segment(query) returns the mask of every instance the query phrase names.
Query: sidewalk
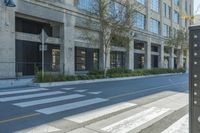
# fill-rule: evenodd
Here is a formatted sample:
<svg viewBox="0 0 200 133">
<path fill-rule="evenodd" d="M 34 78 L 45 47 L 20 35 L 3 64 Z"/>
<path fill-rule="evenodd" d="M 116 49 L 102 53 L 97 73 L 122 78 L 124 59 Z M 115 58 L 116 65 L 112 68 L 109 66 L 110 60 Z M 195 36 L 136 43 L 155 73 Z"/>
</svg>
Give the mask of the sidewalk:
<svg viewBox="0 0 200 133">
<path fill-rule="evenodd" d="M 0 80 L 0 89 L 5 88 L 19 87 L 31 85 L 33 84 L 33 78 L 21 78 L 19 79 L 8 79 Z"/>
</svg>

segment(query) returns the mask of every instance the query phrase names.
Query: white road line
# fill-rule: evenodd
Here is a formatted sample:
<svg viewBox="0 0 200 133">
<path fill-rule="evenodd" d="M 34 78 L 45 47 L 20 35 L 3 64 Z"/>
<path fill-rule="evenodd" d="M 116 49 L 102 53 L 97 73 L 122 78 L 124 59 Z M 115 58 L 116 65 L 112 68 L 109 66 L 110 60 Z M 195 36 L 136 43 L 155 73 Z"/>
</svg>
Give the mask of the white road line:
<svg viewBox="0 0 200 133">
<path fill-rule="evenodd" d="M 88 91 L 86 90 L 75 90 L 75 92 L 79 92 L 80 93 Z"/>
<path fill-rule="evenodd" d="M 172 125 L 162 132 L 163 133 L 189 133 L 189 115 L 188 114 L 186 115 L 177 121 Z"/>
<path fill-rule="evenodd" d="M 87 92 L 90 94 L 97 95 L 102 93 L 102 91 L 97 91 L 99 92 Z"/>
<path fill-rule="evenodd" d="M 73 94 L 71 95 L 63 96 L 51 98 L 49 98 L 37 100 L 27 102 L 15 103 L 13 105 L 21 107 L 28 107 L 38 105 L 49 103 L 61 101 L 66 100 L 78 98 L 86 96 L 84 95 L 77 94 Z"/>
<path fill-rule="evenodd" d="M 78 123 L 82 123 L 96 118 L 107 115 L 108 114 L 109 114 L 125 109 L 135 106 L 136 106 L 136 104 L 130 103 L 122 103 L 114 105 L 113 105 L 106 107 L 105 107 L 98 109 L 83 113 L 72 116 L 70 116 L 63 119 L 65 119 L 73 121 Z"/>
<path fill-rule="evenodd" d="M 47 108 L 36 110 L 38 112 L 45 114 L 51 114 L 60 112 L 74 109 L 81 107 L 82 107 L 95 104 L 103 102 L 108 101 L 108 99 L 96 98 L 93 99 L 85 100 L 84 101 L 76 102 L 68 104 L 60 105 Z"/>
<path fill-rule="evenodd" d="M 43 125 L 35 127 L 28 129 L 27 129 L 20 131 L 14 132 L 17 133 L 48 133 L 57 132 L 61 130 L 61 129 L 56 128 L 52 126 L 46 125 Z"/>
<path fill-rule="evenodd" d="M 35 94 L 23 95 L 18 96 L 8 97 L 0 98 L 0 102 L 5 102 L 19 100 L 33 98 L 45 96 L 55 95 L 58 94 L 62 94 L 66 92 L 56 91 L 51 91 L 53 92 L 48 92 Z"/>
<path fill-rule="evenodd" d="M 142 112 L 136 114 L 120 121 L 108 126 L 101 129 L 103 131 L 114 133 L 125 133 L 130 131 L 150 121 L 156 118 L 157 117 L 158 117 L 169 111 L 169 109 L 165 109 L 163 108 L 161 109 L 154 107 L 151 108 L 146 110 Z"/>
<path fill-rule="evenodd" d="M 0 96 L 13 94 L 26 93 L 31 92 L 35 92 L 48 90 L 49 89 L 42 88 L 39 88 L 35 89 L 30 89 L 22 90 L 8 91 L 4 92 L 0 92 Z"/>
<path fill-rule="evenodd" d="M 62 88 L 63 90 L 67 90 L 67 91 L 75 89 L 76 88 Z"/>
</svg>

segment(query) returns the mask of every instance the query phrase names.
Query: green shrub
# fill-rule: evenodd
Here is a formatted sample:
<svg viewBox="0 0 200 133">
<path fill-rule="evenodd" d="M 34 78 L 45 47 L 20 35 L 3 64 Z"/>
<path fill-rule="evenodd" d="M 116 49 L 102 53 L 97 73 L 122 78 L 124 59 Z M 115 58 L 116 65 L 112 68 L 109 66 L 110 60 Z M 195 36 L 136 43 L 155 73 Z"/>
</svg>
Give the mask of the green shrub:
<svg viewBox="0 0 200 133">
<path fill-rule="evenodd" d="M 107 74 L 109 78 L 127 77 L 136 76 L 153 75 L 157 74 L 174 73 L 184 73 L 186 70 L 182 68 L 176 69 L 171 69 L 157 68 L 149 70 L 145 69 L 143 69 L 132 71 L 128 69 L 124 68 L 114 68 L 109 70 L 108 70 Z M 35 82 L 41 82 L 39 83 L 46 82 L 51 82 L 68 81 L 85 80 L 97 79 L 101 79 L 104 78 L 103 71 L 94 70 L 88 73 L 90 74 L 87 75 L 76 75 L 78 76 L 70 75 L 57 75 L 49 73 L 45 73 L 44 76 L 44 78 L 42 78 L 42 72 L 38 72 L 36 75 Z"/>
</svg>

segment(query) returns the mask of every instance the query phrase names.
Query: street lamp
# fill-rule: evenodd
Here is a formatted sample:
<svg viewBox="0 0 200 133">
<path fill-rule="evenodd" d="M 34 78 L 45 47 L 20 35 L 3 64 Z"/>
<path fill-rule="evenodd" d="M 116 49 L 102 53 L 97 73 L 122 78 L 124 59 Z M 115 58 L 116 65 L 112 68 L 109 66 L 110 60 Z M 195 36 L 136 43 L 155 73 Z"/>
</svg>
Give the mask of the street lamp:
<svg viewBox="0 0 200 133">
<path fill-rule="evenodd" d="M 8 7 L 16 7 L 16 5 L 13 0 L 4 0 L 5 5 Z"/>
</svg>

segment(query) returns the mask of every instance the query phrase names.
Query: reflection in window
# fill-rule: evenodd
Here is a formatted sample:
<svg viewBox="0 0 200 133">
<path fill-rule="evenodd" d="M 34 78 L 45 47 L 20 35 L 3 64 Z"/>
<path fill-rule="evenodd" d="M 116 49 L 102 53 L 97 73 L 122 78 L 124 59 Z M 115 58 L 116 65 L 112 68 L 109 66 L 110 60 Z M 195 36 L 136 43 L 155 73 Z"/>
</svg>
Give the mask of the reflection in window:
<svg viewBox="0 0 200 133">
<path fill-rule="evenodd" d="M 52 70 L 55 71 L 59 71 L 60 67 L 59 69 L 60 65 L 60 50 L 58 49 L 52 49 Z"/>
<path fill-rule="evenodd" d="M 76 47 L 75 50 L 75 70 L 78 71 L 85 71 L 95 69 L 99 69 L 99 50 L 95 49 L 88 48 L 84 48 Z"/>
<path fill-rule="evenodd" d="M 112 51 L 110 55 L 110 62 L 111 68 L 121 67 L 125 67 L 125 52 L 122 52 Z"/>
<path fill-rule="evenodd" d="M 154 33 L 159 34 L 159 28 L 160 22 L 154 19 L 151 19 L 150 27 L 150 31 Z"/>
<path fill-rule="evenodd" d="M 145 15 L 141 13 L 137 12 L 133 20 L 134 26 L 138 28 L 145 29 Z"/>
<path fill-rule="evenodd" d="M 78 8 L 84 10 L 88 11 L 89 12 L 96 13 L 98 9 L 98 4 L 97 0 L 78 0 L 77 5 Z"/>
<path fill-rule="evenodd" d="M 151 9 L 154 11 L 159 12 L 159 0 L 151 0 Z"/>
</svg>

